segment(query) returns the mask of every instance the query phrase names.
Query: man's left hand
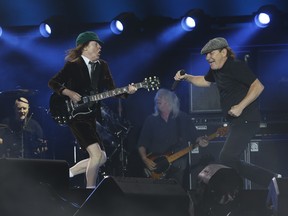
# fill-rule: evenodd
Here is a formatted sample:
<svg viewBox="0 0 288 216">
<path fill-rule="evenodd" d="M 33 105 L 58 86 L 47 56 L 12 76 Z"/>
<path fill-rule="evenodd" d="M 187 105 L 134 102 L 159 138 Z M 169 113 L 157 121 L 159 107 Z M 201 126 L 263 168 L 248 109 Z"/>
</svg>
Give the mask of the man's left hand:
<svg viewBox="0 0 288 216">
<path fill-rule="evenodd" d="M 134 85 L 134 83 L 130 83 L 132 84 L 129 84 L 128 89 L 128 94 L 134 94 L 137 90 L 137 89 Z"/>
</svg>

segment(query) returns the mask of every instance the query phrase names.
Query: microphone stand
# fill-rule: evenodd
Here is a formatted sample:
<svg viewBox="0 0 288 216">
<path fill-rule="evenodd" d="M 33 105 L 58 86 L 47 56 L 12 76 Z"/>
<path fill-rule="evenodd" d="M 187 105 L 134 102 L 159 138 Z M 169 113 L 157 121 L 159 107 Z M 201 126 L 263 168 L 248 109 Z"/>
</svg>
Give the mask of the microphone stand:
<svg viewBox="0 0 288 216">
<path fill-rule="evenodd" d="M 119 142 L 117 146 L 111 154 L 110 157 L 111 161 L 113 157 L 119 150 L 119 160 L 121 164 L 120 170 L 120 174 L 123 178 L 124 177 L 127 170 L 127 156 L 128 154 L 126 150 L 125 149 L 124 145 L 124 141 L 131 129 L 131 126 L 128 126 L 130 127 L 121 130 L 115 133 L 115 135 L 119 138 Z"/>
<path fill-rule="evenodd" d="M 26 128 L 33 115 L 33 113 L 30 113 L 32 114 L 28 117 L 30 118 L 25 118 L 24 121 L 22 128 L 21 135 L 21 158 L 24 158 L 25 154 L 24 145 L 24 131 Z"/>
</svg>

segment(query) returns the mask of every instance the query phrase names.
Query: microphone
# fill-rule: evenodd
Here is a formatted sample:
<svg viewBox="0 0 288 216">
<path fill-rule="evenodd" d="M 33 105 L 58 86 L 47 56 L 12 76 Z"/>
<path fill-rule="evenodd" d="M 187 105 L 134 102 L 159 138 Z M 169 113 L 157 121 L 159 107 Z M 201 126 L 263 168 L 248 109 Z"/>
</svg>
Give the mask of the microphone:
<svg viewBox="0 0 288 216">
<path fill-rule="evenodd" d="M 249 57 L 250 59 L 250 55 L 248 54 L 247 53 L 244 57 L 244 61 L 247 62 L 248 60 Z"/>
<path fill-rule="evenodd" d="M 176 88 L 180 80 L 175 80 L 171 88 L 171 89 L 173 92 Z M 184 75 L 185 74 L 185 70 L 183 69 L 180 70 L 180 75 Z"/>
</svg>

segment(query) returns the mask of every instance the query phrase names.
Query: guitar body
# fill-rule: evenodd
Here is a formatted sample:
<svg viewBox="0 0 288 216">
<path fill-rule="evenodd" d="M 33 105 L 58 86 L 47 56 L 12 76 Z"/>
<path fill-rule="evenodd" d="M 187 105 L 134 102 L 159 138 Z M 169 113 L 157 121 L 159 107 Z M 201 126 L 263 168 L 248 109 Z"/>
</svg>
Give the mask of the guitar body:
<svg viewBox="0 0 288 216">
<path fill-rule="evenodd" d="M 49 110 L 52 117 L 58 124 L 63 125 L 67 124 L 70 120 L 79 114 L 88 114 L 92 112 L 92 110 L 90 107 L 93 105 L 90 103 L 85 103 L 73 104 L 67 96 L 63 96 L 56 94 L 58 93 L 53 93 L 50 98 L 49 105 Z"/>
<path fill-rule="evenodd" d="M 146 168 L 144 170 L 147 176 L 147 177 L 151 177 L 153 179 L 161 179 L 165 178 L 166 175 L 171 166 L 171 162 L 170 164 L 167 158 L 167 155 L 150 155 L 148 158 L 152 160 L 157 164 L 156 170 L 152 171 L 151 171 Z"/>
<path fill-rule="evenodd" d="M 61 125 L 65 124 L 69 121 L 70 117 L 70 113 L 68 111 L 66 107 L 66 102 L 64 101 L 68 100 L 68 97 L 64 96 L 61 96 L 56 93 L 54 93 L 50 96 L 49 105 L 49 111 L 51 116 L 55 121 Z"/>
</svg>

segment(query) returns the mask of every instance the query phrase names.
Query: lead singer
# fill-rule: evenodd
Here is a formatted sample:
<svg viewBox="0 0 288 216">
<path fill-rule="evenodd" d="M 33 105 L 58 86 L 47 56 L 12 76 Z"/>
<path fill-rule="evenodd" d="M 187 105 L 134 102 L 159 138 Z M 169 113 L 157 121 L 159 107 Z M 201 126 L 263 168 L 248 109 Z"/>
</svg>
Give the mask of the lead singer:
<svg viewBox="0 0 288 216">
<path fill-rule="evenodd" d="M 115 89 L 115 85 L 110 71 L 107 62 L 100 58 L 103 42 L 99 39 L 98 35 L 89 31 L 79 34 L 76 40 L 76 48 L 69 49 L 65 58 L 66 62 L 63 68 L 54 76 L 48 81 L 48 86 L 60 95 L 69 97 L 72 102 L 76 103 L 81 100 L 81 96 L 93 94 L 107 90 Z M 106 154 L 102 143 L 96 130 L 96 120 L 101 120 L 100 102 L 93 104 L 93 112 L 83 115 L 78 115 L 67 123 L 82 149 L 87 151 L 90 157 L 81 161 L 70 168 L 69 173 L 70 177 L 83 173 L 86 173 L 86 188 L 95 188 L 99 169 L 106 161 Z M 128 86 L 128 94 L 133 94 L 138 89 L 132 84 Z M 96 69 L 92 69 L 92 65 L 96 64 Z M 126 97 L 126 93 L 125 95 L 121 95 L 121 97 Z"/>
<path fill-rule="evenodd" d="M 208 87 L 214 83 L 217 85 L 220 95 L 220 101 L 224 117 L 228 119 L 230 130 L 219 156 L 221 162 L 226 165 L 236 169 L 240 175 L 262 186 L 267 187 L 271 181 L 273 177 L 280 177 L 280 175 L 244 161 L 240 160 L 240 156 L 246 148 L 248 143 L 255 134 L 259 128 L 260 118 L 260 113 L 258 109 L 258 98 L 264 89 L 263 85 L 249 68 L 246 63 L 235 59 L 235 55 L 225 38 L 219 37 L 211 40 L 201 49 L 201 54 L 206 56 L 206 60 L 210 66 L 208 73 L 204 76 L 198 76 L 187 74 L 181 75 L 179 70 L 174 77 L 175 81 L 184 80 L 200 87 Z"/>
</svg>

